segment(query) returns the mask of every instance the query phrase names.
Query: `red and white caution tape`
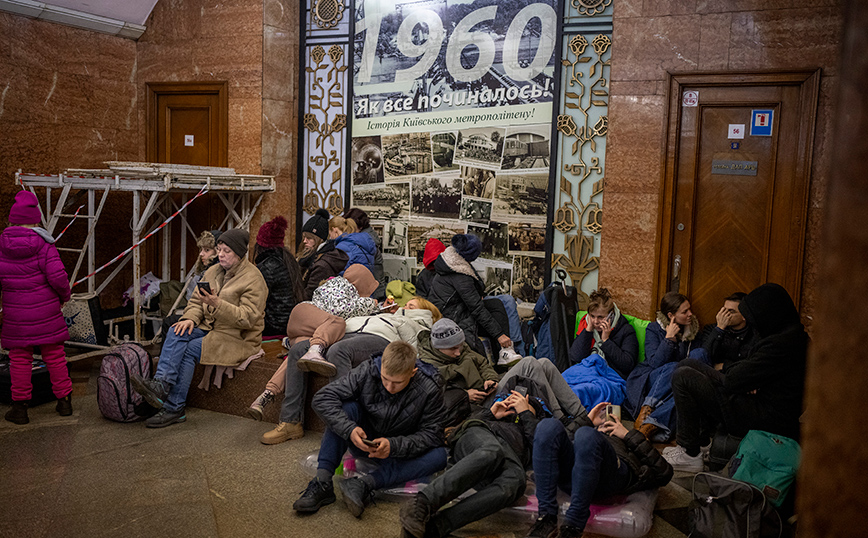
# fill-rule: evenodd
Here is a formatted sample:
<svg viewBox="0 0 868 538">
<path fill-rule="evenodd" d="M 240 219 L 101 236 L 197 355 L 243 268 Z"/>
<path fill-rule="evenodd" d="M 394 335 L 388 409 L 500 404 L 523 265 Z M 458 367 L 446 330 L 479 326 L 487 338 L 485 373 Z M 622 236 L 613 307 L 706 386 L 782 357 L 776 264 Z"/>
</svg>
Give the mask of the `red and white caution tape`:
<svg viewBox="0 0 868 538">
<path fill-rule="evenodd" d="M 67 225 L 55 239 L 55 243 L 61 238 L 78 216 L 79 213 L 84 206 L 84 204 L 83 204 L 78 207 L 71 220 Z"/>
<path fill-rule="evenodd" d="M 207 186 L 203 186 L 201 190 L 192 198 L 188 201 L 156 228 L 136 243 L 96 270 L 73 283 L 73 287 L 78 285 L 90 278 L 121 259 L 158 232 L 167 225 L 191 203 L 198 198 L 208 192 Z"/>
</svg>

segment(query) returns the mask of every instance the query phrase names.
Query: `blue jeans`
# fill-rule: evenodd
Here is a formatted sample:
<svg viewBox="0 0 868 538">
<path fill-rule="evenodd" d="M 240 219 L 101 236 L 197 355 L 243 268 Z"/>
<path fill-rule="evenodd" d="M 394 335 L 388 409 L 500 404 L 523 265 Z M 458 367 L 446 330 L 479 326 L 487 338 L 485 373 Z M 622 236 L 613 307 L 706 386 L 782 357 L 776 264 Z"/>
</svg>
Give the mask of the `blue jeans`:
<svg viewBox="0 0 868 538">
<path fill-rule="evenodd" d="M 651 387 L 642 405 L 646 405 L 655 409 L 644 422 L 655 425 L 663 431 L 663 435 L 666 439 L 670 439 L 676 426 L 677 419 L 674 396 L 672 389 L 672 375 L 680 362 L 670 362 L 658 368 L 651 373 L 649 380 Z M 703 348 L 692 349 L 688 357 L 704 364 L 711 366 L 707 351 Z"/>
<path fill-rule="evenodd" d="M 374 479 L 376 489 L 386 488 L 419 478 L 426 477 L 445 468 L 447 460 L 447 452 L 445 447 L 432 447 L 430 450 L 415 458 L 398 458 L 372 459 L 379 467 L 369 475 Z M 366 457 L 367 453 L 360 450 L 348 440 L 337 435 L 331 428 L 327 428 L 323 436 L 318 458 L 318 468 L 333 473 L 341 463 L 344 454 L 348 448 L 355 457 Z M 388 432 L 378 432 L 365 423 L 363 416 L 364 411 L 356 401 L 343 403 L 343 409 L 350 419 L 363 428 L 369 439 L 388 437 Z"/>
<path fill-rule="evenodd" d="M 169 331 L 162 348 L 159 362 L 154 377 L 162 380 L 171 387 L 163 407 L 168 411 L 175 412 L 183 411 L 196 366 L 200 360 L 202 345 L 202 338 L 209 332 L 195 327 L 192 332 L 181 335 L 176 335 L 173 329 Z"/>
<path fill-rule="evenodd" d="M 556 496 L 558 487 L 571 495 L 570 506 L 565 514 L 564 522 L 583 530 L 590 516 L 590 506 L 593 500 L 606 498 L 623 491 L 631 482 L 632 472 L 626 462 L 620 462 L 615 450 L 603 434 L 590 427 L 582 427 L 577 430 L 573 442 L 569 437 L 562 423 L 555 418 L 547 418 L 538 424 L 534 438 L 533 463 L 537 497 L 540 515 L 557 515 L 558 511 Z"/>
</svg>

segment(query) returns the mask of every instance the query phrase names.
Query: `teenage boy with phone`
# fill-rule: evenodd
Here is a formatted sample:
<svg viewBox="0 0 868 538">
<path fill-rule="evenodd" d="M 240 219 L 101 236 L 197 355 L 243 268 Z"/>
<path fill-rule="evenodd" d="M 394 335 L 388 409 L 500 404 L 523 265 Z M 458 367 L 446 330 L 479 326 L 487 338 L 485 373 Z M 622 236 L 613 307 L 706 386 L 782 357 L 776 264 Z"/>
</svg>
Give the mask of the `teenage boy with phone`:
<svg viewBox="0 0 868 538">
<path fill-rule="evenodd" d="M 339 484 L 346 506 L 354 516 L 360 517 L 373 496 L 373 491 L 430 475 L 446 467 L 447 454 L 443 441 L 443 421 L 445 412 L 438 374 L 434 368 L 416 359 L 416 349 L 406 342 L 396 341 L 389 344 L 380 357 L 375 357 L 320 390 L 313 399 L 313 408 L 327 425 L 319 452 L 317 473 L 292 508 L 298 512 L 316 512 L 319 508 L 336 501 L 332 478 L 347 448 L 356 456 L 365 456 L 379 460 L 379 467 L 369 475 L 341 480 Z"/>
</svg>

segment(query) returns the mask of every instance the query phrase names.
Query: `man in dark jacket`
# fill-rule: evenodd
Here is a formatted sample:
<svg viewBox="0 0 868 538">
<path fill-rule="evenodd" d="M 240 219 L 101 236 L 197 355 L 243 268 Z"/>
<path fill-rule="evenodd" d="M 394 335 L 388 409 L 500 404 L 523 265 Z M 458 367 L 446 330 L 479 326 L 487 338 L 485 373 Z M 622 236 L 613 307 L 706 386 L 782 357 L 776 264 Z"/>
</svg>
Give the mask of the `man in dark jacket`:
<svg viewBox="0 0 868 538">
<path fill-rule="evenodd" d="M 672 478 L 673 469 L 644 436 L 637 430 L 628 431 L 616 416 L 606 416 L 607 402 L 602 402 L 593 408 L 585 418 L 585 427 L 578 428 L 572 440 L 562 422 L 554 419 L 543 420 L 537 427 L 533 447 L 533 466 L 539 510 L 539 517 L 528 534 L 528 538 L 548 538 L 556 533 L 559 538 L 580 538 L 590 515 L 590 505 L 593 500 L 665 486 Z M 571 501 L 559 530 L 557 524 L 558 504 L 556 498 L 558 487 L 570 493 Z"/>
<path fill-rule="evenodd" d="M 525 470 L 530 461 L 534 432 L 545 408 L 536 398 L 513 390 L 509 395 L 494 402 L 489 409 L 482 409 L 462 424 L 449 439 L 455 464 L 402 506 L 400 517 L 403 530 L 416 538 L 438 538 L 449 535 L 453 531 L 509 506 L 523 494 L 526 484 Z M 474 494 L 445 509 L 441 508 L 472 488 L 476 490 Z"/>
<path fill-rule="evenodd" d="M 758 339 L 755 330 L 747 322 L 739 310 L 739 306 L 747 294 L 740 292 L 736 292 L 724 299 L 724 304 L 716 316 L 716 324 L 704 327 L 698 338 L 708 355 L 710 363 L 725 373 L 731 365 L 747 357 Z"/>
<path fill-rule="evenodd" d="M 373 490 L 391 486 L 429 475 L 445 468 L 447 455 L 443 440 L 443 423 L 445 411 L 439 377 L 434 367 L 416 360 L 416 350 L 407 342 L 397 341 L 388 345 L 382 355 L 363 364 L 320 390 L 313 399 L 313 408 L 327 425 L 319 453 L 317 475 L 292 507 L 299 512 L 316 512 L 320 507 L 336 500 L 331 479 L 348 447 L 353 454 L 379 459 L 379 468 L 369 475 L 342 480 L 340 485 L 346 505 L 354 516 L 360 517 L 373 495 Z"/>
<path fill-rule="evenodd" d="M 678 415 L 677 446 L 664 450 L 664 456 L 676 470 L 698 471 L 703 469 L 700 447 L 708 442 L 705 426 L 713 422 L 722 423 L 729 434 L 743 436 L 752 428 L 798 439 L 803 395 L 807 345 L 809 340 L 794 304 L 786 290 L 778 284 L 767 283 L 750 292 L 739 305 L 739 311 L 758 334 L 758 339 L 747 358 L 732 364 L 724 374 L 698 361 L 683 360 L 673 374 L 672 384 Z"/>
</svg>

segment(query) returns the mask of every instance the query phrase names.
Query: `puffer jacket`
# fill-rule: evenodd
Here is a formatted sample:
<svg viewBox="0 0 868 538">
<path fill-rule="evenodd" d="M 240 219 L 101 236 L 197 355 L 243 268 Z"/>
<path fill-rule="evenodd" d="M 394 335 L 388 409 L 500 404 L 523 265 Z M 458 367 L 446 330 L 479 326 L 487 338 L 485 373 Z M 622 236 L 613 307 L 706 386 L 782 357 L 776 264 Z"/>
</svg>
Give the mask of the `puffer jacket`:
<svg viewBox="0 0 868 538">
<path fill-rule="evenodd" d="M 347 253 L 349 259 L 346 265 L 346 268 L 354 264 L 359 264 L 364 265 L 374 275 L 374 266 L 377 250 L 376 244 L 368 233 L 361 233 L 343 234 L 334 240 L 335 247 Z"/>
<path fill-rule="evenodd" d="M 294 296 L 293 288 L 288 269 L 284 261 L 282 249 L 264 249 L 256 259 L 255 263 L 266 283 L 268 290 L 268 296 L 265 308 L 265 334 L 272 335 L 285 334 L 287 324 L 291 311 L 300 300 Z"/>
<path fill-rule="evenodd" d="M 365 233 L 369 235 L 374 242 L 376 247 L 376 252 L 374 258 L 374 262 L 373 275 L 379 284 L 377 290 L 371 295 L 381 301 L 385 296 L 385 280 L 383 266 L 382 243 L 382 239 L 376 231 L 369 225 L 367 228 L 360 230 L 360 233 Z"/>
<path fill-rule="evenodd" d="M 483 304 L 484 283 L 470 264 L 451 245 L 440 255 L 434 263 L 436 274 L 430 285 L 427 298 L 440 309 L 442 316 L 456 322 L 464 330 L 466 339 L 475 338 L 478 333 L 477 324 L 485 329 L 488 334 L 496 338 L 504 334 L 500 327 Z"/>
<path fill-rule="evenodd" d="M 346 278 L 338 276 L 329 279 L 315 290 L 310 303 L 326 312 L 344 319 L 359 316 L 368 316 L 379 311 L 377 300 L 370 297 L 361 297 L 356 287 Z"/>
<path fill-rule="evenodd" d="M 639 491 L 662 487 L 669 483 L 674 473 L 672 466 L 665 460 L 661 454 L 642 433 L 637 430 L 630 430 L 623 440 L 614 436 L 606 435 L 607 439 L 613 447 L 619 458 L 627 463 L 633 472 L 634 479 L 625 490 L 618 492 L 623 496 Z"/>
<path fill-rule="evenodd" d="M 348 255 L 342 250 L 336 249 L 333 241 L 327 241 L 314 253 L 298 261 L 304 273 L 302 278 L 305 292 L 304 300 L 311 300 L 314 290 L 326 279 L 337 276 L 347 268 Z"/>
<path fill-rule="evenodd" d="M 635 330 L 615 306 L 615 325 L 608 338 L 605 342 L 601 342 L 599 347 L 606 362 L 612 368 L 625 380 L 636 365 L 638 358 L 638 341 Z M 593 334 L 585 330 L 587 326 L 586 315 L 580 322 L 578 333 L 569 351 L 569 356 L 571 364 L 577 364 L 594 352 L 595 341 Z"/>
<path fill-rule="evenodd" d="M 748 294 L 738 308 L 750 325 L 756 329 L 759 339 L 746 359 L 736 362 L 725 373 L 724 388 L 733 397 L 741 397 L 755 390 L 748 398 L 756 408 L 756 415 L 762 417 L 760 429 L 797 439 L 799 435 L 799 418 L 802 413 L 807 348 L 809 340 L 793 302 L 784 288 L 776 284 L 764 284 Z"/>
<path fill-rule="evenodd" d="M 496 382 L 500 380 L 500 376 L 494 370 L 489 360 L 472 350 L 466 341 L 463 345 L 461 354 L 456 358 L 449 357 L 431 345 L 429 329 L 420 333 L 417 347 L 420 359 L 436 367 L 446 385 L 463 389 L 483 390 L 485 381 L 492 380 Z"/>
<path fill-rule="evenodd" d="M 210 283 L 211 289 L 221 300 L 216 309 L 202 302 L 198 289 L 193 295 L 182 316 L 181 320 L 192 320 L 197 328 L 209 331 L 202 340 L 201 365 L 236 366 L 260 350 L 264 325 L 264 311 L 268 294 L 268 288 L 259 270 L 247 258 L 242 258 L 240 262 L 227 272 L 219 263 L 209 268 L 203 276 L 202 281 Z"/>
<path fill-rule="evenodd" d="M 420 332 L 430 329 L 433 324 L 433 316 L 430 310 L 424 309 L 406 309 L 400 308 L 393 314 L 386 313 L 377 315 L 354 317 L 347 319 L 345 334 L 372 334 L 383 338 L 391 342 L 398 340 L 404 341 L 416 347 Z"/>
<path fill-rule="evenodd" d="M 52 237 L 43 229 L 9 225 L 0 235 L 0 289 L 2 293 L 3 321 L 0 339 L 4 348 L 19 348 L 42 344 L 58 344 L 70 338 L 60 306 L 71 298 L 69 278 L 60 259 Z"/>
<path fill-rule="evenodd" d="M 396 394 L 389 393 L 384 386 L 380 374 L 382 359 L 381 355 L 356 367 L 348 375 L 338 379 L 319 390 L 313 398 L 312 407 L 317 413 L 336 434 L 348 440 L 353 429 L 359 425 L 352 421 L 342 409 L 343 403 L 353 401 L 359 403 L 365 421 L 389 440 L 391 449 L 390 457 L 401 458 L 414 458 L 430 450 L 444 445 L 443 430 L 446 413 L 443 401 L 443 390 L 439 376 L 433 367 L 417 360 L 417 370 L 407 387 Z"/>
</svg>

